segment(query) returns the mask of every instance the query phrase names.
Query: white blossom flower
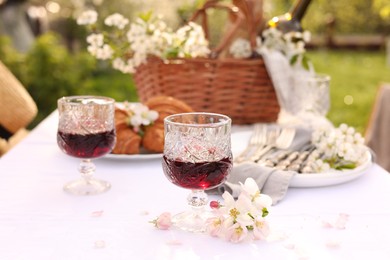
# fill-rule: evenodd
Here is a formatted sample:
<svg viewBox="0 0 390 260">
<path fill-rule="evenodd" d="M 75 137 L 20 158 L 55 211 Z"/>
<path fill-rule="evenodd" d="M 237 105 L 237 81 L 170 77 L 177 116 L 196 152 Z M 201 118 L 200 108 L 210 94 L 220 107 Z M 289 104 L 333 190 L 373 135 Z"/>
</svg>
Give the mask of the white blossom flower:
<svg viewBox="0 0 390 260">
<path fill-rule="evenodd" d="M 147 126 L 151 124 L 153 122 L 158 118 L 158 112 L 151 110 L 146 106 L 140 103 L 136 103 L 138 104 L 133 104 L 132 109 L 133 114 L 130 118 L 130 124 L 135 127 L 138 127 L 142 125 Z"/>
<path fill-rule="evenodd" d="M 205 57 L 211 52 L 208 46 L 208 42 L 205 37 L 202 27 L 196 23 L 190 22 L 190 23 L 178 29 L 173 36 L 173 48 L 178 48 L 178 57 L 182 58 L 193 57 L 193 58 L 200 57 Z"/>
<path fill-rule="evenodd" d="M 256 208 L 262 210 L 271 206 L 272 204 L 272 199 L 268 195 L 262 194 L 261 194 L 257 184 L 252 178 L 247 178 L 244 184 L 240 183 L 244 194 L 249 197 Z"/>
<path fill-rule="evenodd" d="M 105 44 L 99 48 L 96 49 L 96 55 L 95 55 L 97 59 L 106 60 L 111 59 L 113 54 L 113 49 L 107 44 Z"/>
<path fill-rule="evenodd" d="M 223 232 L 223 229 L 224 217 L 220 215 L 221 216 L 217 216 L 209 218 L 206 221 L 206 232 L 210 235 L 214 237 L 222 236 Z"/>
<path fill-rule="evenodd" d="M 88 47 L 87 45 L 87 50 L 92 56 L 96 57 L 96 54 L 99 48 L 99 46 L 95 45 L 89 45 Z"/>
<path fill-rule="evenodd" d="M 112 63 L 113 68 L 118 70 L 122 72 L 123 73 L 133 73 L 135 72 L 135 68 L 134 68 L 132 60 L 127 60 L 126 63 L 123 59 L 119 58 L 115 58 Z"/>
<path fill-rule="evenodd" d="M 115 26 L 119 29 L 124 29 L 125 27 L 129 22 L 129 20 L 122 15 L 118 13 L 115 13 L 105 18 L 104 23 L 108 26 Z"/>
<path fill-rule="evenodd" d="M 303 33 L 302 40 L 303 38 L 303 41 L 307 43 L 308 42 L 311 40 L 311 35 L 310 31 L 305 30 Z"/>
<path fill-rule="evenodd" d="M 129 42 L 133 42 L 138 37 L 142 36 L 146 34 L 146 28 L 143 26 L 139 24 L 134 23 L 130 25 L 130 28 L 128 32 L 127 33 L 127 39 Z"/>
<path fill-rule="evenodd" d="M 229 241 L 234 243 L 238 243 L 242 241 L 247 237 L 248 233 L 247 227 L 242 225 L 238 222 L 228 227 L 224 235 L 224 238 Z"/>
<path fill-rule="evenodd" d="M 113 50 L 108 44 L 104 44 L 101 46 L 100 46 L 96 44 L 92 44 L 87 47 L 88 52 L 92 55 L 98 59 L 105 60 L 111 59 L 114 51 Z"/>
<path fill-rule="evenodd" d="M 364 145 L 364 139 L 360 133 L 357 133 L 355 129 L 345 124 L 341 124 L 338 128 L 330 129 L 319 129 L 313 132 L 312 137 L 312 141 L 315 145 L 319 154 L 322 154 L 322 160 L 318 159 L 315 163 L 318 172 L 328 170 L 330 168 L 340 169 L 347 168 L 353 168 L 363 163 L 367 158 L 366 154 L 368 149 Z"/>
<path fill-rule="evenodd" d="M 104 42 L 104 38 L 103 34 L 99 33 L 95 33 L 88 35 L 86 39 L 88 44 L 99 47 L 103 46 Z"/>
<path fill-rule="evenodd" d="M 315 172 L 324 172 L 329 171 L 330 167 L 330 165 L 322 160 L 321 159 L 317 159 L 314 163 L 313 170 L 314 168 Z"/>
<path fill-rule="evenodd" d="M 231 45 L 229 49 L 230 54 L 235 58 L 248 58 L 251 56 L 252 52 L 250 44 L 251 43 L 247 40 L 242 38 L 237 38 Z"/>
<path fill-rule="evenodd" d="M 270 227 L 268 223 L 265 219 L 265 218 L 258 216 L 254 221 L 253 231 L 253 235 L 255 240 L 263 240 L 267 238 L 269 236 L 270 232 Z"/>
<path fill-rule="evenodd" d="M 89 11 L 84 11 L 77 19 L 76 21 L 78 25 L 88 25 L 95 24 L 97 20 L 98 16 L 98 14 L 96 11 L 92 10 L 87 10 Z"/>
</svg>

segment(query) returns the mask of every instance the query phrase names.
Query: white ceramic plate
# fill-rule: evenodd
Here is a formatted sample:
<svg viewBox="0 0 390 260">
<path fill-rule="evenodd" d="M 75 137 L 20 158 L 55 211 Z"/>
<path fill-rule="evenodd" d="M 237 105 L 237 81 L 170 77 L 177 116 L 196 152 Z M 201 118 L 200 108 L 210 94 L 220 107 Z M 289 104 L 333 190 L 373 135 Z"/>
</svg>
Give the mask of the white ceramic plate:
<svg viewBox="0 0 390 260">
<path fill-rule="evenodd" d="M 369 151 L 367 151 L 367 159 L 365 163 L 351 170 L 341 170 L 343 171 L 332 170 L 328 172 L 320 173 L 314 173 L 298 174 L 294 176 L 290 182 L 289 187 L 306 188 L 304 187 L 317 187 L 335 185 L 340 184 L 351 181 L 363 175 L 372 164 L 371 155 Z M 238 156 L 245 148 L 251 135 L 251 131 L 246 131 L 242 132 L 232 133 L 232 148 L 233 156 Z"/>
<path fill-rule="evenodd" d="M 140 151 L 140 154 L 134 154 L 130 155 L 126 154 L 108 154 L 101 158 L 120 160 L 144 160 L 157 159 L 161 159 L 163 155 L 162 153 L 152 153 L 145 151 L 142 148 Z"/>
</svg>

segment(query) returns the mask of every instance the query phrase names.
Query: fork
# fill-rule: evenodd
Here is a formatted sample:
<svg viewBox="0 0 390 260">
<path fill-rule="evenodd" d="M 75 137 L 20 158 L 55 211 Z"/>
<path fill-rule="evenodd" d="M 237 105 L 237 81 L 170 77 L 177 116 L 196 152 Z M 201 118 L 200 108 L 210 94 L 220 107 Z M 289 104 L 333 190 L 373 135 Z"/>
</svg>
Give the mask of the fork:
<svg viewBox="0 0 390 260">
<path fill-rule="evenodd" d="M 259 147 L 263 147 L 265 145 L 266 141 L 266 137 L 267 129 L 265 125 L 261 124 L 256 124 L 255 123 L 253 132 L 250 138 L 247 146 L 245 150 L 233 161 L 239 163 L 247 160 L 252 153 Z"/>
<path fill-rule="evenodd" d="M 290 147 L 293 140 L 295 136 L 296 131 L 295 128 L 283 128 L 278 136 L 269 142 L 263 149 L 259 149 L 255 154 L 255 155 L 251 157 L 251 160 L 257 162 L 264 156 L 268 153 L 273 149 L 277 149 L 284 150 Z"/>
</svg>

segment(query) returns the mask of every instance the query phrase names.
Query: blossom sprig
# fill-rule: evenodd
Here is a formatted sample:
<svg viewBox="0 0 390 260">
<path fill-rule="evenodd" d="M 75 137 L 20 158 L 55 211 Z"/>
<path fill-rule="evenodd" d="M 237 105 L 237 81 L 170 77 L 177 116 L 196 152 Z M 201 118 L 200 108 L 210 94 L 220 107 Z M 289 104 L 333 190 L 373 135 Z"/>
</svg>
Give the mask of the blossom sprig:
<svg viewBox="0 0 390 260">
<path fill-rule="evenodd" d="M 265 50 L 272 50 L 279 51 L 286 56 L 286 57 L 290 62 L 291 66 L 298 63 L 302 65 L 304 68 L 309 69 L 309 61 L 305 54 L 306 53 L 305 44 L 310 41 L 311 35 L 309 31 L 299 32 L 289 32 L 284 34 L 276 28 L 270 28 L 262 31 L 262 36 L 263 40 L 259 37 L 256 38 L 256 44 L 255 51 L 260 54 Z M 252 51 L 250 43 L 247 39 L 241 38 L 237 38 L 231 45 L 229 49 L 230 54 L 235 58 L 248 58 L 252 55 Z"/>
<path fill-rule="evenodd" d="M 221 238 L 234 243 L 251 240 L 264 240 L 269 235 L 270 231 L 269 225 L 265 218 L 269 212 L 268 210 L 272 203 L 272 199 L 267 195 L 261 194 L 256 182 L 251 178 L 247 178 L 244 184 L 241 183 L 242 192 L 236 201 L 230 193 L 226 192 L 222 195 L 224 202 L 223 204 L 219 203 L 211 202 L 214 206 L 212 206 L 214 213 L 214 217 L 208 219 L 206 226 L 207 232 L 212 236 Z"/>
<path fill-rule="evenodd" d="M 326 129 L 318 129 L 312 133 L 312 143 L 317 147 L 318 152 L 323 155 L 316 161 L 315 165 L 317 172 L 325 171 L 331 168 L 338 170 L 345 169 L 353 169 L 365 162 L 367 159 L 367 148 L 364 144 L 364 139 L 360 133 L 356 132 L 356 130 L 346 124 L 341 124 L 338 128 Z"/>
<path fill-rule="evenodd" d="M 127 124 L 133 128 L 134 132 L 135 132 L 142 136 L 143 134 L 143 128 L 153 124 L 155 120 L 157 120 L 159 116 L 158 112 L 153 110 L 151 110 L 145 105 L 141 103 L 132 103 L 124 102 L 123 105 L 123 109 L 127 112 L 128 116 L 128 119 Z"/>
<path fill-rule="evenodd" d="M 276 28 L 270 28 L 263 31 L 262 35 L 264 39 L 263 44 L 266 48 L 275 50 L 279 51 L 285 55 L 290 62 L 291 65 L 297 64 L 301 64 L 304 68 L 309 69 L 309 60 L 306 55 L 305 45 L 310 41 L 311 37 L 311 32 L 307 31 L 300 32 L 294 31 L 283 33 Z"/>
<path fill-rule="evenodd" d="M 171 28 L 163 21 L 161 16 L 155 16 L 152 12 L 142 13 L 132 23 L 122 15 L 118 13 L 111 14 L 104 19 L 104 24 L 107 30 L 105 31 L 97 25 L 98 17 L 97 11 L 89 10 L 82 13 L 77 19 L 77 24 L 86 26 L 91 33 L 87 36 L 87 41 L 88 45 L 87 49 L 90 54 L 98 59 L 111 61 L 113 68 L 125 73 L 135 73 L 138 66 L 147 62 L 148 57 L 153 56 L 164 59 L 171 58 L 187 58 L 206 57 L 210 52 L 208 42 L 200 25 L 191 22 L 175 31 Z"/>
<path fill-rule="evenodd" d="M 257 184 L 252 178 L 247 178 L 244 184 L 240 183 L 242 191 L 236 201 L 231 194 L 225 191 L 222 196 L 225 202 L 211 201 L 210 206 L 212 210 L 212 216 L 207 219 L 204 227 L 207 233 L 214 237 L 218 237 L 230 242 L 237 243 L 245 241 L 260 240 L 265 240 L 270 233 L 270 227 L 265 218 L 269 213 L 269 209 L 272 204 L 272 199 L 267 195 L 261 194 Z M 170 229 L 172 225 L 171 214 L 165 212 L 149 223 L 153 223 L 155 227 L 163 230 Z"/>
</svg>

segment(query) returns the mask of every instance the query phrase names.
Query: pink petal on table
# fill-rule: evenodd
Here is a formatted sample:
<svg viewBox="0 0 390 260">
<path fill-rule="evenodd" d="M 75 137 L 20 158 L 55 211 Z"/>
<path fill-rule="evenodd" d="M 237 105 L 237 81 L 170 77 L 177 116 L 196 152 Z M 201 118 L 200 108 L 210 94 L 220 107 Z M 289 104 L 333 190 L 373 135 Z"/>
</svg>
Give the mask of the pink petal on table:
<svg viewBox="0 0 390 260">
<path fill-rule="evenodd" d="M 337 218 L 335 222 L 334 227 L 338 229 L 345 229 L 346 227 L 347 222 L 349 218 L 349 215 L 344 213 L 340 213 L 338 218 Z"/>
<path fill-rule="evenodd" d="M 141 211 L 140 214 L 141 215 L 145 216 L 150 214 L 149 211 L 145 210 L 143 211 Z"/>
<path fill-rule="evenodd" d="M 341 245 L 339 241 L 333 240 L 329 240 L 331 241 L 328 241 L 325 243 L 326 247 L 331 248 L 335 248 L 333 249 L 338 248 L 341 246 Z"/>
<path fill-rule="evenodd" d="M 104 211 L 102 210 L 98 211 L 95 211 L 91 213 L 91 217 L 101 217 L 103 215 Z"/>
<path fill-rule="evenodd" d="M 290 242 L 291 243 L 285 243 L 283 246 L 287 249 L 291 249 L 289 250 L 295 249 L 295 244 Z"/>
<path fill-rule="evenodd" d="M 177 246 L 178 245 L 182 245 L 182 242 L 178 240 L 170 240 L 169 242 L 168 240 L 166 244 L 169 245 Z"/>
<path fill-rule="evenodd" d="M 332 228 L 341 229 L 345 229 L 349 218 L 349 215 L 345 213 L 340 213 L 338 217 L 336 218 L 334 222 L 324 221 L 322 221 L 322 226 L 325 228 Z"/>
<path fill-rule="evenodd" d="M 333 224 L 329 223 L 331 222 L 326 221 L 322 221 L 322 227 L 327 228 L 333 228 L 334 227 Z"/>
<path fill-rule="evenodd" d="M 104 240 L 98 240 L 94 242 L 94 248 L 100 248 L 98 249 L 102 248 L 105 248 L 106 244 Z"/>
</svg>

